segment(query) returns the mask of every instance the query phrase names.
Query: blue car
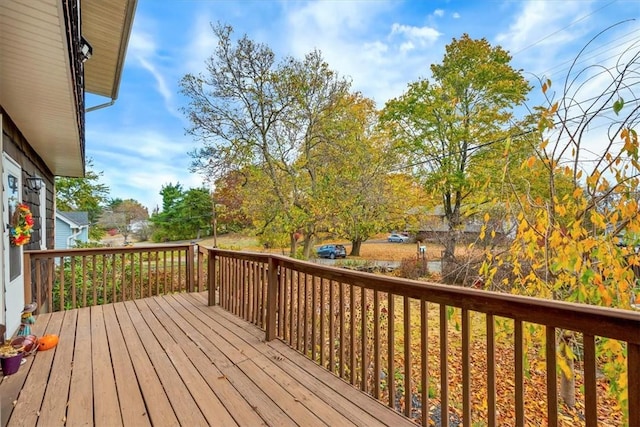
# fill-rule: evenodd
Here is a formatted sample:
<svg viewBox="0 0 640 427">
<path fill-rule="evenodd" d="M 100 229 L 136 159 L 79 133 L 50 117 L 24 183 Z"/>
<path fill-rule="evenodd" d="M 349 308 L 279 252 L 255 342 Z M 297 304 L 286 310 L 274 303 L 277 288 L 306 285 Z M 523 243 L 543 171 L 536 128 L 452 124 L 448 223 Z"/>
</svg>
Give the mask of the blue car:
<svg viewBox="0 0 640 427">
<path fill-rule="evenodd" d="M 317 256 L 320 258 L 328 258 L 332 259 L 339 258 L 346 258 L 346 249 L 343 245 L 335 244 L 329 244 L 321 246 L 317 250 Z"/>
</svg>

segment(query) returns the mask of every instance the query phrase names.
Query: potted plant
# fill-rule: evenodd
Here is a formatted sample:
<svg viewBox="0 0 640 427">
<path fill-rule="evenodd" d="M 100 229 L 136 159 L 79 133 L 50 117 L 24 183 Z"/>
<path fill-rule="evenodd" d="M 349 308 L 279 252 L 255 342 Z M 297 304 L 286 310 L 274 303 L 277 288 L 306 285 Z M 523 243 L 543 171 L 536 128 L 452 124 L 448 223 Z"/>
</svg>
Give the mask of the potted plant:
<svg viewBox="0 0 640 427">
<path fill-rule="evenodd" d="M 12 346 L 10 342 L 7 342 L 0 347 L 0 365 L 4 376 L 10 375 L 16 373 L 20 367 L 23 356 L 23 351 Z"/>
</svg>

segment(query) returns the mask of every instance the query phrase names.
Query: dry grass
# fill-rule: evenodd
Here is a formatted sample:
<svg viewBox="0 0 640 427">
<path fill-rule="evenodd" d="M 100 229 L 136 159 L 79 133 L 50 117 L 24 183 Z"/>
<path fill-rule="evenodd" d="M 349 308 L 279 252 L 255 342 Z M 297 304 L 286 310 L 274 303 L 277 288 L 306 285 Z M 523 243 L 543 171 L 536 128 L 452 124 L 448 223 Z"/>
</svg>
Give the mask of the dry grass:
<svg viewBox="0 0 640 427">
<path fill-rule="evenodd" d="M 416 258 L 418 251 L 418 244 L 414 243 L 390 243 L 386 242 L 386 235 L 381 235 L 375 237 L 372 241 L 364 242 L 361 248 L 360 255 L 356 257 L 352 256 L 348 256 L 349 259 L 362 260 L 372 260 L 399 261 L 409 258 Z M 288 254 L 290 248 L 273 248 L 268 250 L 262 247 L 256 238 L 239 234 L 228 234 L 217 238 L 217 246 L 222 249 L 243 250 Z M 430 260 L 441 258 L 441 253 L 443 249 L 441 245 L 427 244 L 427 258 Z M 338 240 L 322 241 L 321 244 L 332 243 L 344 244 L 349 255 L 351 251 L 351 243 Z M 208 238 L 201 240 L 200 244 L 213 246 L 213 238 Z"/>
</svg>

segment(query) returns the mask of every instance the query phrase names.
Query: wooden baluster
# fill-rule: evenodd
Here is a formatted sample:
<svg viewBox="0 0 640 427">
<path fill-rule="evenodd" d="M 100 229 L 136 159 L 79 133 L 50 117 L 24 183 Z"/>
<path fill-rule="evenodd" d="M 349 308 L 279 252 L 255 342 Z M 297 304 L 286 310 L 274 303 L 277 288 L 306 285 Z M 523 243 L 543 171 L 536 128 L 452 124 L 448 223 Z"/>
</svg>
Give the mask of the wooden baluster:
<svg viewBox="0 0 640 427">
<path fill-rule="evenodd" d="M 595 339 L 593 335 L 585 334 L 583 336 L 584 360 L 584 380 L 585 412 L 585 427 L 596 427 L 598 423 L 598 416 L 596 374 L 596 362 Z M 629 382 L 629 387 L 631 387 Z"/>
<path fill-rule="evenodd" d="M 373 395 L 376 399 L 380 399 L 380 383 L 381 379 L 380 370 L 381 369 L 380 364 L 380 302 L 379 291 L 375 290 L 373 296 L 373 323 L 374 321 L 373 330 L 373 365 L 374 369 L 373 376 L 374 374 L 373 383 Z"/>
<path fill-rule="evenodd" d="M 361 313 L 361 390 L 367 392 L 368 372 L 368 365 L 367 342 L 368 337 L 367 330 L 368 325 L 367 308 L 367 297 L 365 287 L 360 287 L 361 295 L 361 299 L 360 303 Z"/>
<path fill-rule="evenodd" d="M 71 284 L 71 308 L 77 308 L 77 297 L 76 274 L 76 257 L 71 255 L 70 260 L 70 270 L 71 276 L 70 280 Z"/>
<path fill-rule="evenodd" d="M 440 363 L 441 385 L 441 427 L 449 427 L 449 372 L 447 360 L 448 356 L 448 327 L 447 306 L 443 304 L 440 304 Z"/>
<path fill-rule="evenodd" d="M 487 407 L 488 427 L 494 427 L 497 425 L 496 402 L 496 371 L 495 366 L 496 362 L 495 351 L 495 322 L 493 314 L 488 313 L 486 316 L 486 338 L 487 352 L 486 356 L 487 360 Z"/>
<path fill-rule="evenodd" d="M 421 315 L 420 313 L 421 327 L 421 385 L 422 389 L 421 394 L 421 404 L 422 416 L 421 418 L 422 426 L 425 427 L 429 425 L 429 395 L 428 346 L 428 302 L 423 298 L 420 302 Z"/>
<path fill-rule="evenodd" d="M 339 329 L 340 342 L 339 351 L 339 358 L 340 362 L 339 373 L 340 377 L 344 379 L 345 377 L 345 307 L 344 288 L 345 284 L 339 281 L 339 306 L 340 310 Z"/>
<path fill-rule="evenodd" d="M 470 314 L 467 309 L 463 308 L 461 313 L 462 329 L 462 393 L 463 425 L 471 425 L 471 369 L 470 354 L 471 350 L 470 339 L 470 331 L 471 327 L 470 322 Z"/>
<path fill-rule="evenodd" d="M 523 326 L 522 321 L 515 319 L 514 322 L 514 330 L 515 376 L 515 404 L 516 426 L 519 427 L 524 427 L 524 409 L 524 355 Z"/>
<path fill-rule="evenodd" d="M 325 320 L 326 312 L 326 282 L 324 278 L 320 278 L 320 336 L 319 340 L 320 354 L 320 365 L 324 368 L 326 368 L 325 346 L 326 344 L 326 318 Z"/>
<path fill-rule="evenodd" d="M 410 301 L 408 296 L 404 296 L 403 318 L 404 322 L 404 399 L 404 413 L 406 417 L 410 417 L 412 410 L 412 387 L 411 382 L 412 374 L 411 335 Z"/>
<path fill-rule="evenodd" d="M 332 373 L 336 373 L 335 358 L 335 319 L 336 315 L 335 304 L 335 282 L 332 280 L 330 280 L 329 285 L 329 369 Z"/>
<path fill-rule="evenodd" d="M 388 344 L 387 355 L 388 359 L 387 380 L 389 397 L 388 395 L 388 406 L 395 409 L 396 388 L 395 383 L 395 320 L 395 297 L 390 291 L 388 294 L 388 328 L 387 335 L 388 339 L 387 346 Z"/>
</svg>

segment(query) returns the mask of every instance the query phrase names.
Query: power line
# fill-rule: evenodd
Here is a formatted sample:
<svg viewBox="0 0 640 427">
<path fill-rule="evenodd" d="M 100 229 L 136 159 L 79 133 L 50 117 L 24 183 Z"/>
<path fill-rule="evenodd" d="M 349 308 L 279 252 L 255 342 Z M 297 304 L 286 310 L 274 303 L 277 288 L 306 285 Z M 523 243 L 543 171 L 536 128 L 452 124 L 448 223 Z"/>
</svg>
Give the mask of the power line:
<svg viewBox="0 0 640 427">
<path fill-rule="evenodd" d="M 613 0 L 601 7 L 588 14 L 584 15 L 581 17 L 575 20 L 563 27 L 553 32 L 533 43 L 529 45 L 514 53 L 513 52 L 513 57 L 514 56 L 539 44 L 545 40 L 561 32 L 591 16 L 603 9 L 607 7 L 616 2 L 616 0 Z"/>
<path fill-rule="evenodd" d="M 610 45 L 615 45 L 614 48 L 626 44 L 632 45 L 640 40 L 640 35 L 627 41 L 623 38 L 634 34 L 640 32 L 640 29 L 635 29 L 627 34 L 603 44 L 599 47 L 588 52 L 587 54 L 594 54 L 583 58 L 575 63 L 574 65 L 578 65 L 586 63 L 586 62 L 595 58 L 602 54 L 601 52 L 595 53 L 596 52 L 603 49 Z M 570 69 L 574 59 L 569 59 L 552 67 L 540 74 L 544 76 L 551 75 L 558 73 L 562 73 Z M 600 61 L 605 61 L 620 56 L 620 54 L 614 54 Z"/>
<path fill-rule="evenodd" d="M 498 143 L 505 142 L 507 139 L 516 138 L 536 132 L 536 129 L 533 129 L 511 134 L 501 137 L 497 139 L 476 145 L 467 151 L 473 152 L 493 145 Z M 406 169 L 425 164 L 435 160 L 443 160 L 446 158 L 462 154 L 461 149 L 459 151 L 440 156 L 434 155 L 429 156 L 426 160 L 417 162 L 391 169 L 390 172 L 397 172 Z M 553 123 L 557 125 L 564 122 L 569 122 L 583 117 L 583 115 L 580 115 L 569 118 Z M 604 112 L 608 110 L 613 110 L 613 106 L 602 108 L 601 112 Z M 635 102 L 640 101 L 640 98 L 636 98 L 629 101 L 630 102 Z"/>
</svg>

